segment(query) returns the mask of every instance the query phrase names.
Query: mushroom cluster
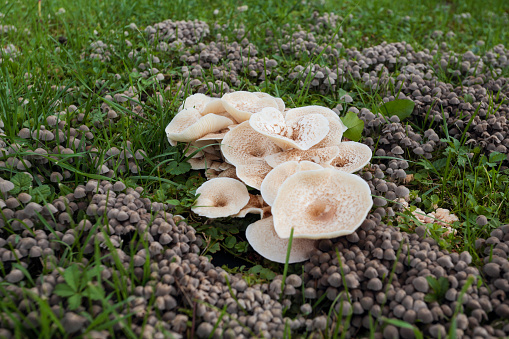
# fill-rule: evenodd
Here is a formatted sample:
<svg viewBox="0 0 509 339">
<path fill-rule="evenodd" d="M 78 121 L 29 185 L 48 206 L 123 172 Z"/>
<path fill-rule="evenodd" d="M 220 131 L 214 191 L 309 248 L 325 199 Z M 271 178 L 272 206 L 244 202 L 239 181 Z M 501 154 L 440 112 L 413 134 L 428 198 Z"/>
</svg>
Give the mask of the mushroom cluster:
<svg viewBox="0 0 509 339">
<path fill-rule="evenodd" d="M 170 144 L 175 146 L 179 142 L 191 143 L 186 152 L 193 169 L 205 169 L 208 180 L 196 192 L 199 196 L 192 210 L 198 215 L 213 218 L 233 216 L 242 217 L 249 213 L 260 214 L 262 219 L 248 226 L 246 236 L 252 247 L 262 256 L 276 262 L 285 263 L 289 241 L 293 234 L 292 246 L 289 259 L 290 263 L 308 260 L 316 239 L 327 239 L 351 234 L 361 225 L 373 204 L 370 188 L 366 181 L 353 173 L 363 168 L 370 161 L 372 153 L 368 146 L 354 141 L 342 141 L 342 137 L 347 128 L 335 112 L 328 108 L 319 106 L 310 106 L 287 109 L 282 99 L 273 97 L 265 93 L 239 91 L 226 94 L 219 98 L 212 98 L 202 94 L 194 94 L 186 99 L 173 119 L 165 129 Z M 249 194 L 246 185 L 259 190 L 259 195 Z"/>
</svg>

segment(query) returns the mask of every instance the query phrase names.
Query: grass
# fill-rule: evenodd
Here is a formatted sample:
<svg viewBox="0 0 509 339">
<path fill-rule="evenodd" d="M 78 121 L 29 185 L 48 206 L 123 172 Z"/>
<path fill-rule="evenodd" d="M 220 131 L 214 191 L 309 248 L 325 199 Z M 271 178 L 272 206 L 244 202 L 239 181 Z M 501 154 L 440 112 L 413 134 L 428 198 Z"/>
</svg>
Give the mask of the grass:
<svg viewBox="0 0 509 339">
<path fill-rule="evenodd" d="M 204 180 L 203 175 L 187 166 L 184 146 L 172 147 L 167 143 L 164 128 L 171 120 L 181 102 L 180 92 L 186 97 L 193 89 L 182 84 L 183 51 L 162 52 L 148 42 L 143 31 L 146 26 L 165 20 L 205 20 L 212 33 L 202 41 L 208 44 L 221 32 L 223 41 L 241 41 L 245 36 L 258 48 L 258 56 L 264 55 L 279 62 L 270 75 L 264 68 L 265 81 L 261 82 L 249 77 L 248 68 L 239 76 L 240 86 L 228 85 L 236 89 L 265 91 L 283 98 L 288 106 L 315 104 L 331 107 L 342 104 L 345 109 L 351 107 L 340 98 L 347 93 L 354 99 L 353 106 L 379 112 L 386 92 L 396 96 L 401 89 L 389 82 L 375 90 L 365 88 L 362 82 L 347 74 L 348 82 L 341 90 L 324 95 L 309 89 L 310 77 L 301 73 L 304 87 L 298 86 L 298 80 L 288 80 L 296 65 L 331 65 L 324 52 L 284 54 L 282 44 L 293 44 L 292 33 L 318 23 L 317 15 L 311 19 L 311 13 L 333 12 L 340 16 L 337 20 L 323 19 L 320 27 L 313 27 L 319 34 L 319 45 L 333 47 L 340 42 L 339 57 L 345 57 L 345 48 L 355 47 L 360 50 L 383 42 L 408 42 L 417 50 L 444 44 L 459 56 L 458 65 L 464 52 L 482 53 L 509 40 L 509 7 L 505 1 L 428 1 L 417 4 L 412 1 L 244 1 L 248 11 L 239 12 L 234 0 L 140 1 L 41 1 L 40 12 L 37 1 L 28 2 L 17 0 L 0 4 L 0 25 L 14 25 L 17 29 L 0 34 L 0 50 L 13 43 L 18 54 L 11 59 L 0 51 L 0 114 L 8 141 L 24 143 L 17 135 L 23 126 L 39 132 L 47 116 L 63 110 L 71 104 L 77 105 L 77 111 L 66 115 L 62 131 L 69 136 L 71 122 L 82 112 L 84 126 L 104 126 L 91 143 L 100 152 L 92 160 L 78 144 L 73 154 L 52 158 L 55 141 L 42 142 L 39 146 L 48 149 L 48 166 L 30 168 L 35 180 L 34 187 L 16 168 L 0 165 L 1 177 L 19 181 L 19 192 L 29 193 L 43 202 L 73 191 L 76 186 L 90 179 L 112 180 L 97 172 L 97 167 L 110 159 L 117 178 L 124 181 L 128 187 L 144 186 L 146 197 L 175 205 L 175 214 L 181 214 L 208 240 L 201 253 L 212 258 L 219 253 L 241 257 L 245 265 L 225 268 L 233 273 L 242 273 L 250 284 L 268 281 L 283 273 L 283 285 L 288 274 L 303 274 L 299 265 L 279 265 L 266 261 L 250 250 L 243 235 L 249 220 L 208 222 L 189 213 L 196 189 Z M 430 225 L 430 232 L 443 248 L 459 252 L 466 250 L 478 259 L 474 244 L 475 238 L 488 236 L 491 230 L 508 221 L 509 172 L 503 168 L 503 156 L 495 153 L 486 156 L 481 148 L 468 145 L 466 134 L 460 141 L 450 138 L 446 129 L 440 133 L 446 144 L 445 148 L 436 152 L 431 160 L 413 159 L 409 172 L 416 178 L 409 186 L 423 201 L 414 205 L 428 212 L 437 206 L 451 209 L 462 221 L 452 225 L 460 233 L 443 237 L 443 228 Z M 125 336 L 132 338 L 139 336 L 130 329 L 134 313 L 118 314 L 118 308 L 133 301 L 126 280 L 150 282 L 150 266 L 147 259 L 141 279 L 135 275 L 133 265 L 127 268 L 123 266 L 105 229 L 98 223 L 93 226 L 103 230 L 106 246 L 112 254 L 102 258 L 98 243 L 94 244 L 93 257 L 85 268 L 74 263 L 88 256 L 80 244 L 80 232 L 72 246 L 59 242 L 66 249 L 63 256 L 55 258 L 66 279 L 59 287 L 59 295 L 68 302 L 89 307 L 92 300 L 101 300 L 104 311 L 97 317 L 91 318 L 86 332 L 106 330 L 113 335 L 113 326 L 121 326 Z M 120 159 L 105 153 L 112 147 L 122 148 L 129 140 L 133 149 L 144 149 L 148 154 L 137 162 L 139 170 L 135 175 L 120 171 Z M 65 336 L 62 326 L 43 296 L 34 296 L 40 312 L 41 337 Z M 16 310 L 16 305 L 3 301 L 0 305 L 1 310 L 10 316 L 20 335 L 37 335 L 33 329 L 25 328 L 23 312 Z M 100 268 L 108 259 L 115 269 L 114 284 L 101 292 L 96 289 L 101 283 Z M 52 273 L 47 266 L 24 268 L 18 260 L 17 267 L 28 272 L 31 277 L 20 284 L 28 294 L 37 276 Z M 91 44 L 100 40 L 109 46 L 110 61 L 105 62 L 81 56 L 92 52 Z M 104 97 L 106 91 L 112 95 L 134 88 L 144 101 L 118 103 Z M 141 75 L 141 61 L 164 72 L 164 82 Z M 459 86 L 466 75 L 454 76 L 450 70 L 438 68 L 436 72 L 442 80 Z M 409 119 L 408 123 L 418 132 L 444 127 L 428 119 L 423 123 Z M 57 183 L 43 182 L 37 175 L 48 179 L 53 171 L 68 171 L 74 175 Z M 486 119 L 501 107 L 501 92 L 492 94 Z M 120 117 L 114 124 L 107 121 L 107 113 L 100 110 L 103 103 L 110 105 Z M 335 304 L 315 302 L 314 313 L 331 313 Z M 130 251 L 135 254 L 138 242 L 147 247 L 141 234 L 135 234 Z M 131 51 L 123 42 L 127 38 L 140 53 L 135 59 L 128 56 Z M 488 216 L 489 225 L 477 226 L 474 219 L 481 214 Z M 219 80 L 213 74 L 203 70 L 204 82 Z M 36 147 L 29 147 L 16 155 L 32 155 Z M 340 331 L 336 328 L 325 337 L 338 337 Z M 5 294 L 10 285 L 2 281 L 0 288 Z M 434 57 L 438 62 L 445 55 L 439 50 Z M 149 61 L 155 56 L 162 60 L 158 65 Z M 135 23 L 140 30 L 128 29 L 129 23 Z M 214 28 L 214 22 L 225 25 L 226 29 Z M 442 37 L 433 38 L 435 31 L 443 31 Z M 414 326 L 386 320 L 396 326 Z M 407 218 L 401 226 L 415 225 Z M 282 76 L 286 81 L 275 81 L 276 74 Z M 143 115 L 132 107 L 141 105 Z M 40 226 L 56 232 L 50 224 Z M 1 266 L 3 277 L 9 268 Z M 398 76 L 397 66 L 391 76 Z M 224 309 L 220 316 L 229 317 Z M 225 230 L 224 223 L 233 226 Z"/>
</svg>

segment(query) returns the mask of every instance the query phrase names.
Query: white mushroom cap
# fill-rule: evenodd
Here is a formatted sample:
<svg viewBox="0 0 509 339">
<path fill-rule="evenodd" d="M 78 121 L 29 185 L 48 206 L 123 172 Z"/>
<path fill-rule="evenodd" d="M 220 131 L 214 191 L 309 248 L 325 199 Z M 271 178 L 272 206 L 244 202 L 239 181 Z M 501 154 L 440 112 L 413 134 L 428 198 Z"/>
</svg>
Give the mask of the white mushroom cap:
<svg viewBox="0 0 509 339">
<path fill-rule="evenodd" d="M 165 129 L 170 144 L 174 146 L 177 141 L 187 142 L 194 141 L 206 135 L 206 134 L 219 131 L 234 123 L 232 120 L 225 117 L 214 114 L 209 114 L 202 116 L 199 111 L 193 108 L 185 108 L 177 114 L 167 126 Z"/>
<path fill-rule="evenodd" d="M 328 163 L 333 159 L 338 156 L 339 152 L 339 148 L 336 146 L 332 146 L 330 147 L 320 148 L 305 150 L 298 150 L 294 149 L 269 155 L 265 157 L 265 161 L 272 167 L 275 167 L 285 162 L 292 161 L 311 161 L 317 163 L 317 164 Z"/>
<path fill-rule="evenodd" d="M 260 97 L 250 92 L 240 91 L 235 92 L 224 94 L 222 98 L 223 105 L 227 112 L 233 116 L 236 121 L 240 123 L 248 120 L 252 114 L 261 111 L 263 108 L 268 107 L 279 108 L 273 97 Z"/>
<path fill-rule="evenodd" d="M 230 163 L 236 166 L 246 164 L 258 162 L 264 162 L 264 158 L 269 155 L 276 153 L 281 152 L 280 147 L 275 144 L 271 139 L 259 133 L 252 129 L 248 120 L 234 128 L 224 136 L 221 146 L 221 151 L 226 160 Z"/>
<path fill-rule="evenodd" d="M 261 162 L 252 163 L 244 165 L 236 165 L 236 173 L 237 177 L 247 185 L 259 190 L 263 181 L 266 176 L 273 168 L 264 161 Z"/>
<path fill-rule="evenodd" d="M 321 148 L 333 146 L 337 146 L 341 144 L 342 137 L 346 127 L 342 122 L 334 119 L 329 119 L 329 131 L 327 135 L 317 144 L 311 148 Z"/>
<path fill-rule="evenodd" d="M 311 114 L 319 114 L 327 118 L 327 119 L 331 119 L 341 121 L 339 117 L 335 112 L 330 109 L 326 107 L 312 105 L 314 106 L 307 106 L 295 108 L 291 109 L 286 112 L 286 120 L 290 122 L 304 116 Z M 346 131 L 346 125 L 345 128 Z"/>
<path fill-rule="evenodd" d="M 204 108 L 214 99 L 202 93 L 197 93 L 187 97 L 184 101 L 184 103 L 180 106 L 178 110 L 179 112 L 184 109 L 189 108 L 194 108 L 200 112 L 200 113 L 204 111 Z M 212 113 L 216 113 L 214 112 L 209 112 Z"/>
<path fill-rule="evenodd" d="M 275 229 L 280 238 L 289 238 L 291 229 L 294 228 L 294 238 L 302 238 L 319 239 L 339 237 L 353 233 L 365 219 L 373 204 L 369 185 L 362 179 L 356 175 L 342 172 L 332 169 L 322 169 L 299 172 L 289 177 L 281 186 L 272 209 Z"/>
<path fill-rule="evenodd" d="M 201 195 L 197 198 L 195 205 L 191 208 L 192 211 L 201 216 L 212 218 L 227 217 L 238 213 L 248 203 L 250 198 L 246 186 L 241 182 L 237 180 L 229 178 L 215 178 L 203 183 L 196 191 L 196 193 Z"/>
<path fill-rule="evenodd" d="M 264 108 L 259 112 L 252 115 L 249 121 L 252 128 L 258 132 L 268 137 L 284 150 L 294 148 L 302 150 L 307 150 L 321 141 L 329 133 L 329 121 L 321 115 L 317 114 L 312 114 L 300 117 L 287 124 L 283 115 L 278 109 L 272 108 Z"/>
<path fill-rule="evenodd" d="M 280 263 L 285 263 L 286 259 L 289 242 L 289 240 L 279 238 L 274 228 L 273 217 L 268 217 L 249 225 L 246 230 L 246 238 L 255 251 L 267 259 Z M 301 262 L 309 259 L 311 252 L 315 247 L 316 241 L 309 239 L 300 239 L 292 238 L 292 244 L 288 263 L 292 263 Z"/>
<path fill-rule="evenodd" d="M 263 199 L 261 195 L 256 195 L 250 194 L 250 199 L 247 205 L 243 207 L 239 213 L 233 216 L 243 218 L 248 214 L 259 214 L 262 219 L 270 214 L 271 207 L 266 204 Z"/>
<path fill-rule="evenodd" d="M 275 100 L 278 107 L 277 107 L 279 111 L 284 112 L 286 107 L 284 101 L 280 98 L 271 96 L 270 94 L 262 92 L 254 92 L 252 93 L 261 98 L 268 98 L 266 97 L 272 98 Z"/>
<path fill-rule="evenodd" d="M 211 168 L 215 170 L 215 168 L 213 168 L 213 164 L 219 160 L 220 160 L 220 157 L 207 153 L 201 158 L 189 158 L 188 162 L 193 170 L 197 170 Z"/>
<path fill-rule="evenodd" d="M 261 185 L 260 190 L 262 196 L 264 200 L 268 205 L 272 206 L 276 198 L 279 188 L 286 179 L 292 175 L 298 172 L 302 171 L 322 169 L 322 166 L 313 162 L 307 161 L 298 162 L 296 161 L 288 161 L 277 166 L 270 171 L 266 176 Z"/>
<path fill-rule="evenodd" d="M 355 172 L 361 169 L 369 163 L 372 157 L 372 152 L 370 148 L 366 145 L 358 142 L 348 141 L 350 142 L 344 142 L 339 145 L 339 155 L 333 159 L 330 163 L 323 167 L 328 167 L 336 169 L 344 172 L 351 173 Z"/>
</svg>

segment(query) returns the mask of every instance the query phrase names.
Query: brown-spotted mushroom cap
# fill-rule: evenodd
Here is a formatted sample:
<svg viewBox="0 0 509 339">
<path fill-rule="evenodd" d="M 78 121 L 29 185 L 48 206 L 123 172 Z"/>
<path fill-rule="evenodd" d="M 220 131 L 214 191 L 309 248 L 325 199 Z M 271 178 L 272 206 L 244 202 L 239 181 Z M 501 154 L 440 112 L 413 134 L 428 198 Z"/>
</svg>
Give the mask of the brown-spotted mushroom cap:
<svg viewBox="0 0 509 339">
<path fill-rule="evenodd" d="M 203 157 L 199 158 L 191 158 L 187 161 L 191 166 L 192 170 L 197 170 L 211 168 L 215 170 L 217 169 L 213 168 L 213 163 L 215 163 L 222 160 L 221 159 L 220 157 L 209 153 L 205 153 Z"/>
<path fill-rule="evenodd" d="M 372 152 L 370 148 L 366 145 L 358 142 L 348 141 L 350 142 L 343 142 L 338 146 L 339 150 L 339 155 L 333 159 L 330 163 L 324 166 L 336 169 L 344 172 L 351 173 L 355 172 L 361 169 L 365 166 L 370 162 L 372 156 Z"/>
<path fill-rule="evenodd" d="M 250 92 L 240 91 L 235 92 L 224 94 L 221 99 L 227 112 L 233 116 L 235 120 L 239 123 L 249 120 L 250 116 L 254 113 L 260 112 L 263 108 L 268 107 L 279 108 L 273 97 L 260 97 Z"/>
<path fill-rule="evenodd" d="M 187 97 L 179 108 L 178 111 L 180 111 L 187 108 L 194 108 L 200 112 L 201 113 L 203 112 L 205 107 L 214 99 L 202 93 L 197 93 Z M 216 113 L 214 112 L 208 112 L 211 113 Z"/>
<path fill-rule="evenodd" d="M 237 177 L 247 185 L 259 190 L 263 181 L 266 176 L 272 169 L 272 167 L 268 165 L 264 160 L 260 162 L 252 163 L 244 165 L 236 165 L 236 173 Z"/>
<path fill-rule="evenodd" d="M 317 114 L 312 114 L 303 116 L 288 123 L 282 113 L 278 110 L 274 108 L 264 108 L 259 112 L 252 115 L 249 121 L 252 128 L 258 132 L 268 137 L 284 150 L 292 149 L 307 150 L 321 141 L 329 133 L 329 121 L 321 115 Z"/>
<path fill-rule="evenodd" d="M 353 233 L 365 219 L 373 204 L 369 185 L 362 179 L 356 175 L 338 171 L 333 169 L 323 169 L 299 172 L 289 177 L 281 186 L 272 209 L 275 230 L 280 237 L 286 239 L 290 237 L 291 228 L 294 228 L 294 238 L 300 238 L 321 239 L 338 237 Z"/>
<path fill-rule="evenodd" d="M 219 131 L 234 123 L 232 120 L 222 116 L 214 114 L 209 114 L 202 116 L 199 111 L 193 108 L 185 108 L 177 114 L 167 126 L 165 129 L 169 142 L 174 147 L 178 141 L 184 142 L 188 142 L 196 140 L 206 135 L 206 134 Z"/>
<path fill-rule="evenodd" d="M 265 203 L 261 195 L 256 195 L 250 194 L 250 199 L 247 205 L 243 207 L 239 213 L 233 216 L 243 218 L 248 214 L 259 214 L 262 219 L 270 214 L 271 207 Z"/>
<path fill-rule="evenodd" d="M 329 119 L 329 131 L 327 135 L 317 144 L 311 148 L 321 148 L 333 146 L 337 146 L 341 144 L 342 137 L 346 127 L 342 122 L 334 119 Z"/>
<path fill-rule="evenodd" d="M 224 137 L 221 144 L 221 151 L 226 160 L 230 163 L 236 166 L 241 165 L 258 162 L 264 162 L 264 158 L 269 155 L 276 153 L 281 152 L 280 147 L 275 144 L 271 139 L 259 133 L 252 129 L 248 120 L 229 131 Z"/>
<path fill-rule="evenodd" d="M 277 107 L 279 111 L 284 112 L 286 107 L 284 101 L 280 98 L 271 96 L 270 94 L 262 92 L 253 92 L 253 94 L 254 94 L 261 98 L 267 97 L 272 98 L 275 100 L 278 107 Z"/>
<path fill-rule="evenodd" d="M 308 161 L 296 162 L 298 161 L 288 161 L 277 166 L 270 171 L 266 176 L 261 185 L 260 191 L 262 196 L 264 200 L 268 205 L 272 206 L 275 200 L 279 188 L 286 179 L 292 175 L 298 172 L 302 171 L 322 169 L 322 166 L 316 163 Z"/>
<path fill-rule="evenodd" d="M 269 260 L 280 263 L 285 263 L 286 259 L 289 242 L 289 240 L 279 238 L 274 228 L 273 217 L 268 217 L 249 225 L 246 230 L 246 237 L 249 243 L 257 253 Z M 312 251 L 315 247 L 316 241 L 309 239 L 298 239 L 292 238 L 292 244 L 288 263 L 292 263 L 301 262 L 309 259 Z"/>
<path fill-rule="evenodd" d="M 286 112 L 286 120 L 289 121 L 297 120 L 301 117 L 311 114 L 319 114 L 323 116 L 328 119 L 332 119 L 341 121 L 338 115 L 333 111 L 326 107 L 313 105 L 311 106 L 307 106 L 295 108 L 291 109 Z"/>
<path fill-rule="evenodd" d="M 191 210 L 198 215 L 210 218 L 217 218 L 230 216 L 239 213 L 242 208 L 248 204 L 250 198 L 246 186 L 241 182 L 237 180 L 229 178 L 215 178 L 203 183 L 196 191 L 197 194 L 200 194 Z"/>
<path fill-rule="evenodd" d="M 331 161 L 339 154 L 339 148 L 336 146 L 330 146 L 332 147 L 319 148 L 315 149 L 303 150 L 298 150 L 294 149 L 269 155 L 265 157 L 265 161 L 272 167 L 276 168 L 275 167 L 285 162 L 290 161 L 310 161 L 319 164 L 327 163 Z"/>
</svg>

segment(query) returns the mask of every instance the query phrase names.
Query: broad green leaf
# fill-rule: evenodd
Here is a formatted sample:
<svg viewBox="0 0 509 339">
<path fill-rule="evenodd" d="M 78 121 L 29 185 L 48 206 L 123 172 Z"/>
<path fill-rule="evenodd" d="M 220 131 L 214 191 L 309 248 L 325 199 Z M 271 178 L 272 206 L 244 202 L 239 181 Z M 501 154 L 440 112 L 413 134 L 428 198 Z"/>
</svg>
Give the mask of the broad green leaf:
<svg viewBox="0 0 509 339">
<path fill-rule="evenodd" d="M 44 185 L 37 187 L 30 190 L 30 194 L 33 198 L 33 201 L 37 203 L 43 202 L 43 201 L 48 199 L 51 194 L 51 190 L 49 186 L 47 185 Z"/>
<path fill-rule="evenodd" d="M 14 184 L 15 188 L 10 191 L 11 194 L 17 194 L 23 191 L 25 191 L 29 189 L 31 185 L 32 181 L 32 180 L 28 174 L 22 173 L 18 173 L 12 177 L 10 181 Z"/>
<path fill-rule="evenodd" d="M 255 274 L 260 273 L 263 268 L 261 265 L 257 265 L 252 267 L 248 270 L 248 273 L 253 274 Z"/>
<path fill-rule="evenodd" d="M 497 152 L 492 152 L 489 156 L 489 162 L 495 162 L 493 163 L 499 162 L 505 160 L 507 156 L 505 154 Z"/>
<path fill-rule="evenodd" d="M 445 295 L 445 294 L 449 288 L 449 284 L 450 284 L 448 279 L 444 277 L 440 277 L 438 280 L 438 282 L 440 286 L 440 292 Z"/>
<path fill-rule="evenodd" d="M 228 236 L 224 241 L 224 245 L 228 248 L 233 248 L 236 243 L 236 238 L 233 236 Z"/>
<path fill-rule="evenodd" d="M 81 273 L 79 267 L 75 264 L 73 264 L 66 269 L 63 274 L 64 278 L 66 282 L 74 291 L 78 291 L 79 287 L 79 280 Z"/>
<path fill-rule="evenodd" d="M 172 168 L 171 168 L 169 172 L 174 175 L 178 175 L 186 173 L 191 170 L 191 165 L 187 162 L 181 162 L 177 164 Z"/>
<path fill-rule="evenodd" d="M 68 297 L 72 296 L 76 294 L 76 291 L 71 288 L 68 284 L 62 283 L 56 285 L 54 290 L 53 292 L 57 295 L 63 297 Z"/>
<path fill-rule="evenodd" d="M 211 253 L 215 253 L 220 250 L 219 242 L 218 244 L 217 242 L 215 243 L 211 246 L 209 248 L 209 252 Z"/>
<path fill-rule="evenodd" d="M 341 118 L 342 121 L 348 129 L 344 132 L 343 136 L 353 141 L 360 141 L 364 127 L 364 122 L 353 112 L 347 112 L 345 116 Z"/>
<path fill-rule="evenodd" d="M 69 306 L 70 309 L 74 309 L 78 308 L 81 304 L 82 297 L 81 294 L 76 294 L 68 298 L 68 302 Z"/>
<path fill-rule="evenodd" d="M 382 114 L 388 117 L 395 115 L 402 121 L 407 118 L 411 115 L 414 108 L 415 104 L 412 100 L 406 99 L 399 99 L 387 102 L 380 106 L 380 110 Z"/>
<path fill-rule="evenodd" d="M 88 287 L 86 289 L 86 296 L 92 300 L 101 300 L 105 298 L 105 294 L 103 289 L 92 283 L 89 283 Z"/>
</svg>

